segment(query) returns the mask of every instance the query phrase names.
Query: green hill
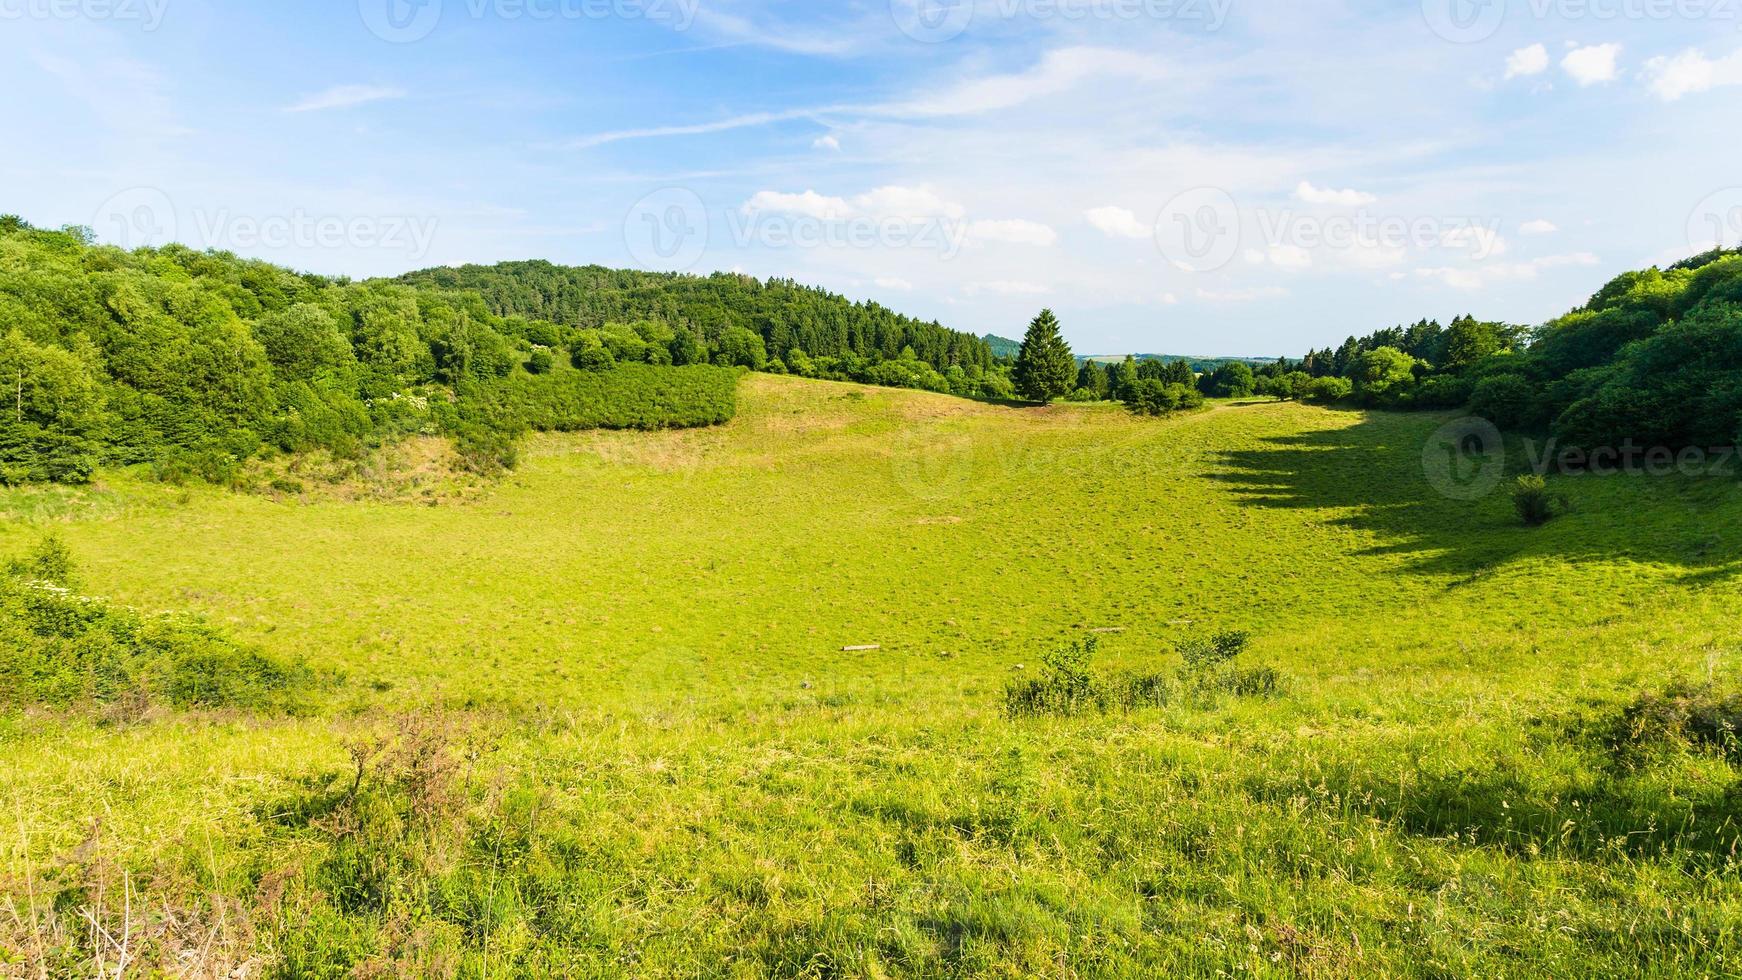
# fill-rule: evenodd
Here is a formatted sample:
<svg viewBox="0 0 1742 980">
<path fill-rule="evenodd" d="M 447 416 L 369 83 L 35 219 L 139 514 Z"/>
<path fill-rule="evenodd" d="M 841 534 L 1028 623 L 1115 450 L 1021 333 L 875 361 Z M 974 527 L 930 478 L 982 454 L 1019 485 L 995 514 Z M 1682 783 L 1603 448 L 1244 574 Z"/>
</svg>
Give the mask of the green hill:
<svg viewBox="0 0 1742 980">
<path fill-rule="evenodd" d="M 539 436 L 517 474 L 457 506 L 271 499 L 107 474 L 96 487 L 0 489 L 0 555 L 24 554 L 52 526 L 82 567 L 85 591 L 131 609 L 191 609 L 263 655 L 349 678 L 299 716 L 143 714 L 121 723 L 41 712 L 1 719 L 0 795 L 22 803 L 0 865 L 0 948 L 51 976 L 82 975 L 95 957 L 86 908 L 141 969 L 228 975 L 245 960 L 283 976 L 402 975 L 708 975 L 729 961 L 749 976 L 1202 975 L 1486 976 L 1730 974 L 1742 889 L 1734 864 L 1742 767 L 1705 679 L 1734 677 L 1742 498 L 1733 478 L 1551 480 L 1573 506 L 1546 528 L 1522 527 L 1503 492 L 1468 502 L 1439 494 L 1424 474 L 1422 448 L 1446 416 L 1248 404 L 1154 422 L 1105 405 L 1009 409 L 919 392 L 756 375 L 745 382 L 734 422 L 712 430 Z M 1077 668 L 1060 649 L 1096 636 L 1076 710 L 1015 715 L 1005 693 Z M 1231 664 L 1190 668 L 1199 636 L 1251 634 Z"/>
</svg>

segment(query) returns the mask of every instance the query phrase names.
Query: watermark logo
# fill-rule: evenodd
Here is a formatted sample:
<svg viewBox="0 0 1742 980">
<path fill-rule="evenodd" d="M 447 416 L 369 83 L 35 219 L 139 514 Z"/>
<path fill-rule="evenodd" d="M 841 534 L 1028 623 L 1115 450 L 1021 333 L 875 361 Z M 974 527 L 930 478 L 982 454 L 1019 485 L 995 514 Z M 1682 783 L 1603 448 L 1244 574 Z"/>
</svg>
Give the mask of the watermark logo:
<svg viewBox="0 0 1742 980">
<path fill-rule="evenodd" d="M 41 20 L 126 22 L 139 24 L 144 32 L 154 32 L 161 26 L 170 0 L 0 0 L 0 21 Z"/>
<path fill-rule="evenodd" d="M 975 470 L 974 441 L 966 434 L 907 432 L 898 436 L 892 449 L 892 465 L 895 482 L 914 497 L 931 500 L 954 497 L 966 490 L 973 482 Z"/>
<path fill-rule="evenodd" d="M 398 44 L 414 43 L 428 37 L 438 26 L 443 14 L 443 0 L 359 0 L 359 9 L 363 20 L 370 32 L 383 41 Z"/>
<path fill-rule="evenodd" d="M 1506 14 L 1506 0 L 1422 0 L 1422 11 L 1429 28 L 1438 36 L 1447 41 L 1458 44 L 1472 44 L 1487 40 L 1495 35 L 1503 24 Z"/>
<path fill-rule="evenodd" d="M 1188 272 L 1200 273 L 1218 270 L 1228 265 L 1239 251 L 1241 243 L 1241 228 L 1239 208 L 1230 194 L 1218 188 L 1200 187 L 1178 194 L 1163 207 L 1154 228 L 1155 240 L 1163 255 L 1177 267 Z"/>
<path fill-rule="evenodd" d="M 1490 495 L 1503 481 L 1507 462 L 1503 437 L 1497 427 L 1485 419 L 1469 417 L 1447 423 L 1432 434 L 1424 447 L 1422 457 L 1424 475 L 1436 493 L 1453 500 L 1474 501 Z"/>
<path fill-rule="evenodd" d="M 892 0 L 890 9 L 897 27 L 908 37 L 921 43 L 934 44 L 945 43 L 958 37 L 968 29 L 975 16 L 975 0 Z"/>
<path fill-rule="evenodd" d="M 366 26 L 378 37 L 391 43 L 411 43 L 428 37 L 440 23 L 446 9 L 475 21 L 485 20 L 550 22 L 560 21 L 644 20 L 682 31 L 688 30 L 694 22 L 701 0 L 359 0 L 359 8 Z"/>
<path fill-rule="evenodd" d="M 1689 244 L 1697 253 L 1717 248 L 1727 248 L 1742 244 L 1742 185 L 1723 189 L 1710 195 L 1697 205 L 1689 216 L 1687 230 Z"/>
<path fill-rule="evenodd" d="M 160 247 L 176 240 L 178 228 L 177 211 L 169 195 L 157 188 L 136 187 L 115 194 L 102 203 L 93 216 L 91 226 L 99 238 L 127 250 L 150 247 Z"/>
<path fill-rule="evenodd" d="M 698 264 L 706 253 L 711 233 L 709 213 L 701 197 L 688 188 L 672 187 L 658 190 L 643 197 L 633 205 L 625 219 L 624 236 L 629 253 L 642 268 L 678 271 L 686 271 Z"/>
<path fill-rule="evenodd" d="M 380 215 L 318 215 L 299 209 L 283 215 L 244 214 L 227 208 L 190 210 L 187 223 L 169 195 L 159 188 L 141 187 L 118 192 L 98 207 L 90 226 L 100 240 L 127 250 L 162 247 L 177 241 L 197 248 L 249 252 L 290 249 L 303 250 L 377 249 L 402 251 L 417 261 L 428 256 L 440 220 L 435 217 Z M 191 232 L 192 240 L 183 239 L 182 232 Z"/>
</svg>

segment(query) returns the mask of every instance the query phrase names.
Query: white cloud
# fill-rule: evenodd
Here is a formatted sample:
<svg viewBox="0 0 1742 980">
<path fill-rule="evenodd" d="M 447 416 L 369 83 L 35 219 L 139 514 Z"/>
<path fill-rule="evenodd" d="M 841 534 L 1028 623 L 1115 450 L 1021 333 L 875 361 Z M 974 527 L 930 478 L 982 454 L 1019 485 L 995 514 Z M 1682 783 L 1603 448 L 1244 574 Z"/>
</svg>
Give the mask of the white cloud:
<svg viewBox="0 0 1742 980">
<path fill-rule="evenodd" d="M 765 190 L 757 193 L 742 207 L 745 214 L 764 212 L 797 214 L 821 220 L 845 220 L 853 215 L 855 209 L 842 198 L 821 195 L 813 190 L 795 194 Z"/>
<path fill-rule="evenodd" d="M 876 278 L 873 283 L 880 288 L 895 291 L 912 291 L 915 287 L 913 283 L 908 280 L 898 277 Z"/>
<path fill-rule="evenodd" d="M 1026 281 L 996 280 L 992 281 L 969 283 L 963 290 L 968 296 L 975 296 L 985 292 L 1009 296 L 1022 296 L 1039 295 L 1050 292 L 1050 288 L 1044 285 Z"/>
<path fill-rule="evenodd" d="M 1575 48 L 1562 59 L 1561 68 L 1580 85 L 1586 87 L 1615 80 L 1618 76 L 1618 58 L 1623 46 L 1619 44 L 1612 43 Z"/>
<path fill-rule="evenodd" d="M 1550 56 L 1546 47 L 1539 43 L 1534 45 L 1514 51 L 1508 58 L 1505 78 L 1509 80 L 1514 78 L 1533 76 L 1540 74 L 1547 70 L 1550 64 Z"/>
<path fill-rule="evenodd" d="M 1719 87 L 1742 85 L 1742 50 L 1720 59 L 1710 59 L 1697 49 L 1690 49 L 1672 57 L 1656 57 L 1647 62 L 1645 70 L 1651 92 L 1664 101 L 1675 101 L 1687 95 L 1703 93 Z"/>
<path fill-rule="evenodd" d="M 863 213 L 875 216 L 916 220 L 938 217 L 956 219 L 962 218 L 966 210 L 960 205 L 945 199 L 929 187 L 889 185 L 877 188 L 853 198 L 853 204 Z"/>
<path fill-rule="evenodd" d="M 1465 290 L 1476 290 L 1498 281 L 1534 281 L 1541 272 L 1570 267 L 1588 267 L 1600 264 L 1600 258 L 1589 252 L 1575 253 L 1542 257 L 1524 262 L 1496 264 L 1467 268 L 1440 267 L 1415 269 L 1415 277 L 1422 279 L 1434 280 L 1453 288 Z"/>
<path fill-rule="evenodd" d="M 1217 291 L 1200 288 L 1196 290 L 1197 297 L 1207 302 L 1226 303 L 1239 303 L 1287 297 L 1289 293 L 1288 289 L 1272 286 L 1266 286 L 1239 290 Z"/>
<path fill-rule="evenodd" d="M 1161 296 L 1161 302 L 1165 305 L 1177 305 L 1179 301 L 1178 295 L 1172 292 L 1167 292 Z"/>
<path fill-rule="evenodd" d="M 1558 227 L 1550 221 L 1543 219 L 1537 219 L 1523 223 L 1519 229 L 1521 234 L 1534 236 L 1552 234 L 1559 231 Z"/>
<path fill-rule="evenodd" d="M 1302 201 L 1311 204 L 1319 204 L 1354 207 L 1374 203 L 1378 199 L 1374 195 L 1350 189 L 1339 190 L 1327 188 L 1319 188 L 1306 181 L 1302 181 L 1296 189 L 1296 197 Z"/>
<path fill-rule="evenodd" d="M 970 240 L 978 242 L 998 242 L 1012 244 L 1038 246 L 1051 246 L 1057 242 L 1058 236 L 1055 230 L 1044 224 L 1022 219 L 1002 220 L 976 220 L 969 225 L 968 234 Z"/>
<path fill-rule="evenodd" d="M 1506 254 L 1509 250 L 1509 244 L 1498 232 L 1496 228 L 1467 224 L 1450 229 L 1441 236 L 1441 244 L 1444 248 L 1466 251 L 1475 259 L 1487 259 Z"/>
<path fill-rule="evenodd" d="M 1133 82 L 1154 83 L 1166 80 L 1172 72 L 1156 58 L 1117 49 L 1085 47 L 1071 47 L 1048 52 L 1035 67 L 1025 72 L 970 79 L 938 94 L 869 109 L 879 115 L 931 117 L 976 114 L 1011 108 L 1071 89 L 1086 81 L 1113 77 Z"/>
<path fill-rule="evenodd" d="M 1271 264 L 1283 269 L 1304 269 L 1313 266 L 1313 259 L 1311 253 L 1299 246 L 1289 245 L 1279 245 L 1270 248 L 1268 257 Z"/>
<path fill-rule="evenodd" d="M 841 150 L 841 144 L 838 138 L 834 135 L 830 134 L 818 138 L 812 144 L 812 148 L 838 152 Z"/>
<path fill-rule="evenodd" d="M 843 221 L 859 217 L 911 221 L 922 221 L 935 218 L 960 219 L 966 213 L 963 207 L 942 197 L 936 191 L 924 186 L 912 187 L 888 185 L 855 196 L 850 200 L 837 196 L 822 195 L 814 190 L 793 193 L 765 190 L 758 192 L 742 206 L 745 214 L 761 212 L 797 214 L 825 221 Z"/>
<path fill-rule="evenodd" d="M 1152 229 L 1141 222 L 1133 211 L 1115 206 L 1093 208 L 1085 213 L 1085 217 L 1093 227 L 1110 236 L 1137 239 L 1146 239 L 1152 236 Z"/>
<path fill-rule="evenodd" d="M 379 101 L 401 99 L 408 94 L 402 89 L 388 87 L 361 85 L 340 85 L 306 97 L 292 105 L 285 107 L 284 112 L 298 113 L 348 108 Z"/>
</svg>

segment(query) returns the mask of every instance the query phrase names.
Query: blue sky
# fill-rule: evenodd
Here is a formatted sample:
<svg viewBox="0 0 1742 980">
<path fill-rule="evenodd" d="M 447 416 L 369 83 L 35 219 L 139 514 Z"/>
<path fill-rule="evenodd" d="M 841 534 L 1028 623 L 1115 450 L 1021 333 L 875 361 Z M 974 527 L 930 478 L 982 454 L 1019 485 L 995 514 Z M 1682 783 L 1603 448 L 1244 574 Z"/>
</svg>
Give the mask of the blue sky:
<svg viewBox="0 0 1742 980">
<path fill-rule="evenodd" d="M 0 97 L 8 148 L 0 157 L 1 207 L 42 225 L 90 224 L 103 239 L 131 245 L 173 238 L 331 274 L 386 275 L 431 265 L 524 258 L 792 278 L 971 331 L 1017 335 L 1039 306 L 1054 307 L 1078 351 L 1293 354 L 1396 323 L 1463 313 L 1536 324 L 1582 301 L 1612 274 L 1742 238 L 1742 0 L 415 0 L 363 0 L 275 4 L 222 0 L 0 0 Z"/>
</svg>

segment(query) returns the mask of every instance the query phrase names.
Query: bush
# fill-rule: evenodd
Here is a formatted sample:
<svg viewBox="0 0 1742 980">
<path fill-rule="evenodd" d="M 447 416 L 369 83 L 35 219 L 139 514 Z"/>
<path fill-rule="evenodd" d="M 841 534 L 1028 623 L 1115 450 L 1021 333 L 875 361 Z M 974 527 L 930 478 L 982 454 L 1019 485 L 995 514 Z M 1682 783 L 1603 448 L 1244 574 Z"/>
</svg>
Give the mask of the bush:
<svg viewBox="0 0 1742 980">
<path fill-rule="evenodd" d="M 76 571 L 64 545 L 51 536 L 26 558 L 9 562 L 0 578 L 0 711 L 39 706 L 54 709 L 125 707 L 136 710 L 155 704 L 176 708 L 235 708 L 261 710 L 298 710 L 323 679 L 301 662 L 279 660 L 241 644 L 195 618 L 161 616 L 148 618 L 76 592 Z"/>
<path fill-rule="evenodd" d="M 626 364 L 607 372 L 567 372 L 544 376 L 520 375 L 470 395 L 473 399 L 491 404 L 496 416 L 539 431 L 577 431 L 589 429 L 659 429 L 696 427 L 726 423 L 735 415 L 738 370 L 708 366 L 666 367 Z"/>
<path fill-rule="evenodd" d="M 1555 500 L 1548 491 L 1546 479 L 1539 475 L 1523 475 L 1516 480 L 1512 489 L 1513 504 L 1521 520 L 1528 526 L 1539 526 L 1547 523 L 1554 516 Z"/>
<path fill-rule="evenodd" d="M 1472 390 L 1468 409 L 1471 414 L 1486 419 L 1502 429 L 1516 429 L 1532 427 L 1541 422 L 1539 394 L 1535 385 L 1518 374 L 1501 374 L 1478 381 Z"/>
<path fill-rule="evenodd" d="M 1224 697 L 1271 697 L 1281 690 L 1281 676 L 1274 668 L 1235 669 L 1230 663 L 1244 652 L 1250 640 L 1245 632 L 1227 631 L 1208 638 L 1191 638 L 1177 645 L 1184 664 L 1172 675 L 1156 671 L 1098 675 L 1091 669 L 1100 641 L 1092 636 L 1043 657 L 1044 672 L 1040 678 L 1006 684 L 1005 709 L 1008 717 L 1068 716 L 1163 707 L 1184 696 L 1192 704 L 1209 705 Z"/>
<path fill-rule="evenodd" d="M 1153 416 L 1164 416 L 1177 411 L 1194 410 L 1203 406 L 1206 397 L 1200 392 L 1177 383 L 1169 384 L 1156 378 L 1142 378 L 1127 387 L 1124 400 L 1127 406 L 1135 414 Z"/>
<path fill-rule="evenodd" d="M 537 375 L 549 374 L 554 368 L 554 359 L 548 350 L 538 349 L 533 351 L 525 365 L 527 371 L 532 374 Z"/>
<path fill-rule="evenodd" d="M 1346 379 L 1337 377 L 1322 377 L 1314 379 L 1306 386 L 1303 396 L 1304 400 L 1320 404 L 1331 404 L 1349 397 L 1353 390 L 1353 383 Z"/>
<path fill-rule="evenodd" d="M 1624 708 L 1611 727 L 1609 742 L 1612 749 L 1624 757 L 1650 748 L 1681 747 L 1710 750 L 1733 759 L 1742 758 L 1742 691 L 1722 687 L 1712 682 L 1696 683 L 1678 680 L 1661 691 L 1642 694 Z"/>
</svg>

